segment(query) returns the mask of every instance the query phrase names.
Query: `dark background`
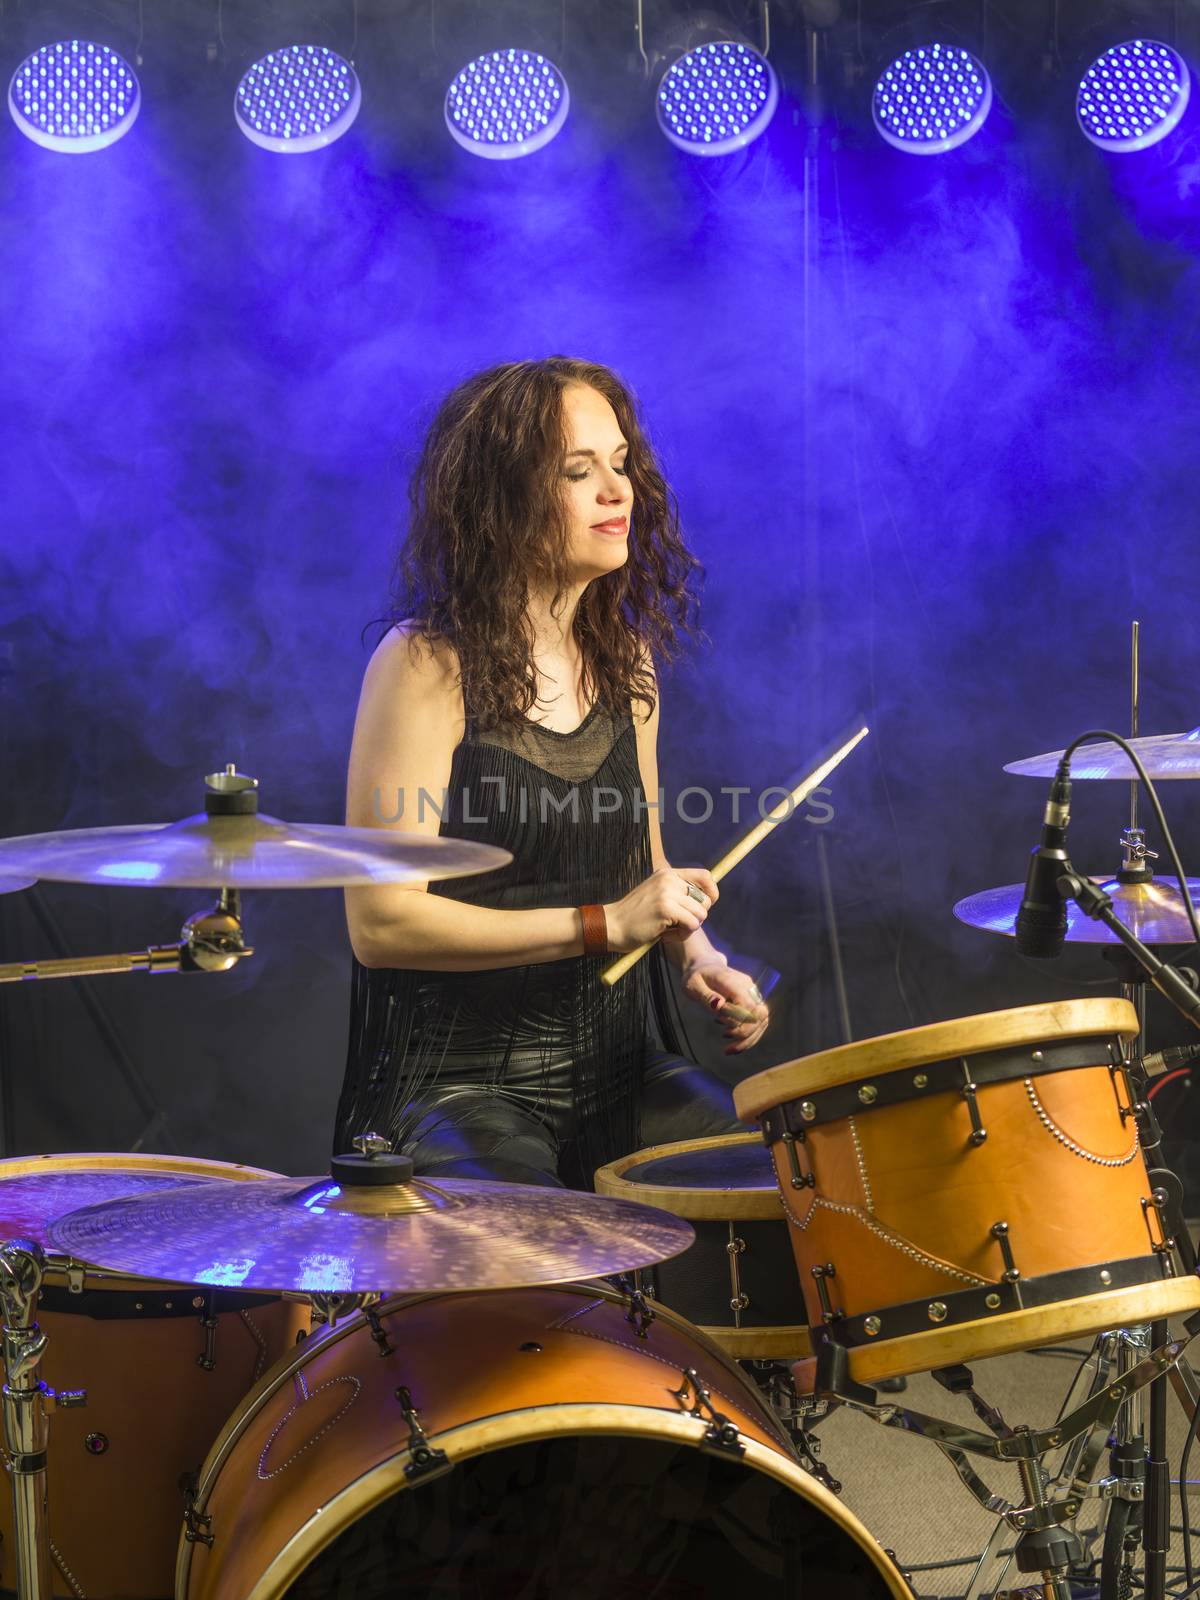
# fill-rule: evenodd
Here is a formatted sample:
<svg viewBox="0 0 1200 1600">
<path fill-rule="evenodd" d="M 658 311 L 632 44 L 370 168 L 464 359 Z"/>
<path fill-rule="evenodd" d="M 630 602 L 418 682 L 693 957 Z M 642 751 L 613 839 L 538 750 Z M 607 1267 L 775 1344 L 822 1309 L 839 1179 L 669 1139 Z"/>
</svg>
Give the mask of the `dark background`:
<svg viewBox="0 0 1200 1600">
<path fill-rule="evenodd" d="M 1092 952 L 1038 966 L 951 916 L 959 897 L 1023 877 L 1046 787 L 999 770 L 1094 725 L 1128 728 L 1130 619 L 1143 622 L 1143 732 L 1190 728 L 1197 716 L 1198 112 L 1149 153 L 1109 158 L 1081 139 L 1072 110 L 1079 67 L 1123 32 L 1169 35 L 1170 7 L 1068 6 L 1034 5 L 812 6 L 819 94 L 808 88 L 811 37 L 798 4 L 773 6 L 772 60 L 784 82 L 778 115 L 747 151 L 707 162 L 675 150 L 658 133 L 626 3 L 433 4 L 416 0 L 291 7 L 163 1 L 143 14 L 142 113 L 131 134 L 106 151 L 68 159 L 0 128 L 0 485 L 0 834 L 173 819 L 200 808 L 203 775 L 230 760 L 260 778 L 264 811 L 293 820 L 338 821 L 367 623 L 382 611 L 413 448 L 446 388 L 484 364 L 563 351 L 614 364 L 637 389 L 706 573 L 706 646 L 665 681 L 661 755 L 668 849 L 678 864 L 712 861 L 734 830 L 678 822 L 670 798 L 688 784 L 778 784 L 860 707 L 874 732 L 832 783 L 832 822 L 792 821 L 728 878 L 712 928 L 735 949 L 781 970 L 772 1031 L 741 1067 L 763 1067 L 840 1040 L 816 842 L 824 840 L 855 1036 L 1046 998 L 1100 992 L 1111 974 Z M 228 977 L 138 977 L 3 988 L 0 1009 L 9 1151 L 156 1147 L 303 1171 L 322 1167 L 344 1058 L 349 954 L 338 893 L 249 895 L 253 958 Z M 890 150 L 870 127 L 870 86 L 912 19 L 982 55 L 998 97 L 984 134 L 951 155 L 923 159 Z M 531 159 L 484 163 L 451 143 L 440 115 L 446 82 L 471 54 L 507 41 L 543 48 L 567 73 L 573 105 L 563 134 Z M 306 37 L 355 55 L 364 109 L 348 135 L 326 151 L 284 158 L 251 146 L 231 117 L 238 76 L 268 46 Z M 208 895 L 47 885 L 0 900 L 0 960 L 137 947 L 169 938 Z M 136 54 L 136 4 L 68 10 L 33 3 L 5 9 L 0 54 L 7 74 L 30 48 L 74 29 Z M 1081 868 L 1115 870 L 1127 789 L 1078 785 L 1072 847 Z M 1175 783 L 1164 794 L 1187 865 L 1198 815 L 1193 788 Z M 688 6 L 648 1 L 647 48 L 664 50 Z M 1179 7 L 1180 48 L 1200 63 L 1196 7 Z M 1154 1002 L 1153 1042 L 1183 1036 Z M 754 35 L 754 8 L 733 3 L 722 14 Z M 1159 1102 L 1184 1129 L 1187 1101 L 1172 1089 Z"/>
</svg>

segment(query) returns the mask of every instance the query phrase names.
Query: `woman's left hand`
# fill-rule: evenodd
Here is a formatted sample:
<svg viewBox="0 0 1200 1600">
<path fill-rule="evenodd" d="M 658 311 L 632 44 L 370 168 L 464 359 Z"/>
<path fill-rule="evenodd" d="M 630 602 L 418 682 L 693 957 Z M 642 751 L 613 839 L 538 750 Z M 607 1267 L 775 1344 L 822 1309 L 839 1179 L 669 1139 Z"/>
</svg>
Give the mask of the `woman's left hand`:
<svg viewBox="0 0 1200 1600">
<path fill-rule="evenodd" d="M 722 962 L 688 964 L 682 975 L 683 993 L 705 1007 L 716 1022 L 724 1026 L 727 1040 L 726 1054 L 744 1053 L 760 1040 L 769 1024 L 769 1009 L 759 994 L 750 975 Z M 739 1021 L 724 1014 L 729 1003 L 752 1015 L 749 1021 Z"/>
</svg>

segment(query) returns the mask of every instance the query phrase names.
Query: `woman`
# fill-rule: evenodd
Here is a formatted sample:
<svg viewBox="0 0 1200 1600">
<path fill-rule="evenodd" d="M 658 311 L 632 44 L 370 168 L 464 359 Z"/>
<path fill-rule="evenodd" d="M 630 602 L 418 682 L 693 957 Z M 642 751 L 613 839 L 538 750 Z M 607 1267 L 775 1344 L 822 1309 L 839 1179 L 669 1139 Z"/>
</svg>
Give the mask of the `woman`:
<svg viewBox="0 0 1200 1600">
<path fill-rule="evenodd" d="M 657 798 L 658 695 L 653 660 L 670 658 L 690 624 L 692 559 L 680 537 L 676 510 L 622 382 L 605 367 L 559 357 L 496 367 L 469 380 L 448 396 L 434 421 L 413 481 L 410 534 L 400 563 L 393 623 L 366 670 L 349 767 L 347 821 L 494 843 L 513 853 L 511 866 L 464 879 L 348 891 L 347 918 L 356 959 L 348 1066 L 337 1118 L 335 1148 L 373 1129 L 413 1156 L 418 1172 L 589 1187 L 595 1167 L 648 1143 L 738 1129 L 728 1087 L 683 1057 L 664 961 L 680 968 L 683 994 L 716 1019 L 730 1000 L 753 1014 L 753 1022 L 727 1022 L 728 1052 L 743 1053 L 760 1039 L 769 1016 L 748 975 L 732 969 L 703 931 L 718 885 L 704 869 L 671 867 L 663 852 Z M 657 947 L 612 988 L 600 982 L 607 955 L 656 939 Z"/>
</svg>

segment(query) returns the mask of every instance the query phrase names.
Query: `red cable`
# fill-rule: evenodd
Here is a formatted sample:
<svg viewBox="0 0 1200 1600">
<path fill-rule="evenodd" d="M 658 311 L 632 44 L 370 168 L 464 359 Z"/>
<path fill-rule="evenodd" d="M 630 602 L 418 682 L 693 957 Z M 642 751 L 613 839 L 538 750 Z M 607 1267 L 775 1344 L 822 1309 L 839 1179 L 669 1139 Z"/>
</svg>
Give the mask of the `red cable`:
<svg viewBox="0 0 1200 1600">
<path fill-rule="evenodd" d="M 1156 1081 L 1150 1088 L 1147 1096 L 1148 1100 L 1152 1100 L 1158 1091 L 1173 1080 L 1185 1075 L 1189 1075 L 1193 1070 L 1193 1065 L 1186 1065 L 1175 1069 Z"/>
</svg>

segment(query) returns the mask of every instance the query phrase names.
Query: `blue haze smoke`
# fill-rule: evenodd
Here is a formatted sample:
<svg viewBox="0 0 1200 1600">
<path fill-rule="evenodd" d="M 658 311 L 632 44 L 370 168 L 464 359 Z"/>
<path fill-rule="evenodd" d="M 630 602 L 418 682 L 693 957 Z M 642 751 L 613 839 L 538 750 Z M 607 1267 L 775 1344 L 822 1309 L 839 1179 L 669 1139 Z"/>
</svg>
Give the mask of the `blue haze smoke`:
<svg viewBox="0 0 1200 1600">
<path fill-rule="evenodd" d="M 0 236 L 5 362 L 0 454 L 5 509 L 0 581 L 3 832 L 170 819 L 199 808 L 202 774 L 232 760 L 261 778 L 264 810 L 297 820 L 337 820 L 363 652 L 359 630 L 383 608 L 410 458 L 436 401 L 460 377 L 496 361 L 565 351 L 614 364 L 637 388 L 707 574 L 704 620 L 712 644 L 665 682 L 661 765 L 667 786 L 777 783 L 861 707 L 875 733 L 833 783 L 834 821 L 791 824 L 727 880 L 715 928 L 783 971 L 775 1026 L 746 1069 L 838 1041 L 816 843 L 825 840 L 856 1034 L 1083 990 L 1106 970 L 1078 954 L 1048 973 L 950 917 L 958 897 L 1021 877 L 1043 804 L 1040 786 L 1000 774 L 1002 762 L 1061 745 L 1087 724 L 1127 726 L 1129 619 L 1144 623 L 1144 728 L 1160 732 L 1198 722 L 1194 481 L 1200 381 L 1194 224 L 1197 155 L 1141 162 L 1141 190 L 1063 126 L 1004 123 L 949 159 L 923 162 L 831 124 L 811 139 L 787 96 L 768 136 L 739 157 L 703 164 L 666 146 L 644 107 L 613 123 L 588 110 L 607 80 L 598 76 L 557 141 L 529 162 L 473 162 L 429 121 L 392 123 L 384 85 L 343 142 L 318 155 L 281 160 L 242 141 L 216 92 L 147 107 L 133 135 L 102 155 L 65 161 L 9 135 L 4 141 Z M 342 1065 L 348 954 L 337 895 L 251 897 L 247 910 L 258 955 L 229 979 L 115 980 L 96 990 L 184 1148 L 298 1171 L 321 1166 Z M 144 1123 L 71 989 L 0 993 L 14 1047 L 20 1148 L 124 1148 Z M 169 938 L 200 897 L 45 889 L 72 949 L 105 949 Z M 1099 785 L 1077 798 L 1077 859 L 1097 871 L 1115 868 L 1125 790 Z M 49 952 L 45 931 L 15 896 L 0 904 L 1 960 Z M 689 828 L 668 813 L 667 846 L 678 863 L 710 861 L 732 832 L 727 821 Z M 1167 794 L 1186 851 L 1195 813 L 1189 789 Z"/>
</svg>

